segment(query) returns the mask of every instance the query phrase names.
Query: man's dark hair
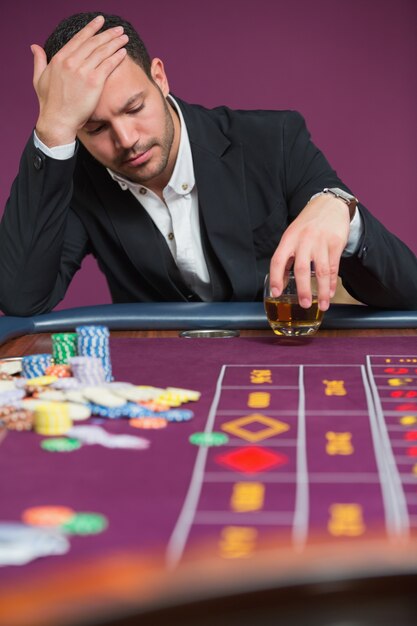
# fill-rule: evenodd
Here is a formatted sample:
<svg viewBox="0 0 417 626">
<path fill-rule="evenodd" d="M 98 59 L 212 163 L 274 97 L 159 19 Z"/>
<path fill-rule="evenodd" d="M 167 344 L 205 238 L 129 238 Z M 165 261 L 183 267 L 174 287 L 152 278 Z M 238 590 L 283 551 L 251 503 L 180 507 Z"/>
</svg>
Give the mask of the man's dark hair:
<svg viewBox="0 0 417 626">
<path fill-rule="evenodd" d="M 99 33 L 115 26 L 122 26 L 126 35 L 130 38 L 125 46 L 127 53 L 144 71 L 149 78 L 151 78 L 151 60 L 148 52 L 141 38 L 131 24 L 122 18 L 116 15 L 112 15 L 101 12 L 85 12 L 75 14 L 61 21 L 46 41 L 44 45 L 48 63 L 52 58 L 72 37 L 97 16 L 101 15 L 106 19 Z"/>
</svg>

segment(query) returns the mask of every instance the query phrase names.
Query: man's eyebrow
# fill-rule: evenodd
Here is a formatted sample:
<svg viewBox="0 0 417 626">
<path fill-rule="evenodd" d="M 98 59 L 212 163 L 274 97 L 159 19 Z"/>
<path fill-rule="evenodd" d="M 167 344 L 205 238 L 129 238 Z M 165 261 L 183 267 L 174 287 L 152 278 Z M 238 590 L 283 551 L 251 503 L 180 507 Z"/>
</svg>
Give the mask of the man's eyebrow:
<svg viewBox="0 0 417 626">
<path fill-rule="evenodd" d="M 121 108 L 116 111 L 116 115 L 120 114 L 127 110 L 130 106 L 143 96 L 144 91 L 140 91 L 129 98 Z M 101 123 L 106 120 L 104 120 L 92 117 L 91 118 L 90 117 L 86 123 L 86 124 L 93 123 Z"/>
</svg>

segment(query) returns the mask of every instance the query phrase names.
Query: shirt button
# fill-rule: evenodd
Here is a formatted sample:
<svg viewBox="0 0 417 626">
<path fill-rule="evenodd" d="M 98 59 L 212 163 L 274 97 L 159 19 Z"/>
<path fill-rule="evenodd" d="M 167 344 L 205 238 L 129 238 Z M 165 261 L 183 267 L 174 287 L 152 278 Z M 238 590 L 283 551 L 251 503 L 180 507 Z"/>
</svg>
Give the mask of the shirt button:
<svg viewBox="0 0 417 626">
<path fill-rule="evenodd" d="M 183 183 L 182 185 L 182 189 L 185 191 L 188 189 L 189 185 L 187 183 Z"/>
<path fill-rule="evenodd" d="M 36 170 L 40 170 L 43 166 L 43 160 L 41 156 L 37 154 L 38 155 L 35 155 L 33 160 L 33 164 Z"/>
<path fill-rule="evenodd" d="M 173 232 L 170 232 L 168 235 L 168 239 L 172 241 L 174 238 L 174 236 Z"/>
<path fill-rule="evenodd" d="M 143 187 L 141 187 L 139 191 L 140 194 L 145 195 L 147 192 L 147 190 Z"/>
</svg>

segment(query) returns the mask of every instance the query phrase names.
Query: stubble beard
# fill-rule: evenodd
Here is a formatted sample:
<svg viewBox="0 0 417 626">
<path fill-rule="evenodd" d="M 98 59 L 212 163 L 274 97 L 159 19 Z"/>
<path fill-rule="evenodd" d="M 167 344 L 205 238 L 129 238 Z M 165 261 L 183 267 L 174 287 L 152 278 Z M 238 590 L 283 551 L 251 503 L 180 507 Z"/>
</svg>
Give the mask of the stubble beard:
<svg viewBox="0 0 417 626">
<path fill-rule="evenodd" d="M 174 139 L 174 125 L 167 102 L 161 92 L 164 108 L 164 131 L 161 139 L 155 138 L 151 139 L 146 146 L 142 146 L 138 143 L 132 148 L 124 153 L 118 161 L 118 167 L 113 170 L 135 183 L 146 185 L 146 184 L 162 175 L 166 169 L 168 164 L 172 146 Z M 122 164 L 126 160 L 131 158 L 135 155 L 141 154 L 154 147 L 160 148 L 160 155 L 157 162 L 154 164 L 155 155 L 148 161 L 142 165 L 138 165 L 132 173 L 132 171 L 126 172 Z"/>
</svg>

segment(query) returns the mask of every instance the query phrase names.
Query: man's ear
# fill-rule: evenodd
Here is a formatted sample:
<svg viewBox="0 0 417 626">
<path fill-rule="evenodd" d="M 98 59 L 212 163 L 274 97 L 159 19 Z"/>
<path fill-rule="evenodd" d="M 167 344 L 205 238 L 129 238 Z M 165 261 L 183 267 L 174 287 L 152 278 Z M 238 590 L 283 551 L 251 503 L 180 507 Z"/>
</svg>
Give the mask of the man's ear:
<svg viewBox="0 0 417 626">
<path fill-rule="evenodd" d="M 169 94 L 169 86 L 163 63 L 159 58 L 153 58 L 151 65 L 151 75 L 153 80 L 158 86 L 165 97 Z"/>
</svg>

